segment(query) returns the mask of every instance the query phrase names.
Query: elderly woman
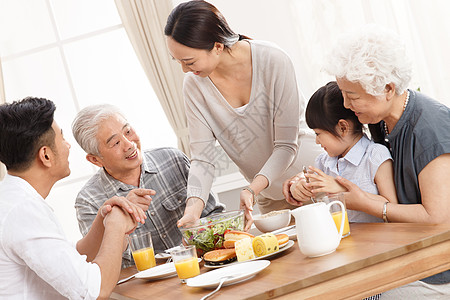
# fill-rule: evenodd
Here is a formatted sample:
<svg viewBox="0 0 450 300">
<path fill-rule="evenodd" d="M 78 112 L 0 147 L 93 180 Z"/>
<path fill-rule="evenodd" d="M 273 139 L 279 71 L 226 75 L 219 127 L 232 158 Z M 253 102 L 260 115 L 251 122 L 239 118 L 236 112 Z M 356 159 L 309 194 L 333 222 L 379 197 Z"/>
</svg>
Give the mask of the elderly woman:
<svg viewBox="0 0 450 300">
<path fill-rule="evenodd" d="M 344 98 L 344 106 L 354 111 L 361 123 L 368 124 L 373 138 L 378 142 L 385 143 L 390 149 L 394 162 L 395 182 L 399 204 L 395 204 L 375 199 L 368 205 L 363 193 L 355 184 L 343 178 L 336 178 L 347 189 L 346 200 L 349 208 L 366 212 L 375 216 L 381 216 L 385 222 L 410 222 L 441 223 L 450 222 L 450 108 L 414 90 L 407 89 L 411 77 L 412 69 L 410 61 L 407 57 L 404 44 L 396 34 L 387 30 L 373 25 L 365 27 L 358 32 L 343 36 L 332 50 L 325 67 L 327 72 L 335 76 Z M 450 270 L 385 293 L 381 297 L 391 299 L 414 299 L 418 296 L 435 299 L 450 294 Z"/>
</svg>

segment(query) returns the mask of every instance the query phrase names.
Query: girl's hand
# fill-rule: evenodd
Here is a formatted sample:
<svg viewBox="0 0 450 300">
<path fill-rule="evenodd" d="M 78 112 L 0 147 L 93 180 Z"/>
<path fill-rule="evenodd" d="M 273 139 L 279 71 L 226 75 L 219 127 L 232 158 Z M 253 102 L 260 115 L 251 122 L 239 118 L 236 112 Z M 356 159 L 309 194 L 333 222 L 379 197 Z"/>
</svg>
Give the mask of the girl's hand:
<svg viewBox="0 0 450 300">
<path fill-rule="evenodd" d="M 308 172 L 305 176 L 310 179 L 310 183 L 306 183 L 306 187 L 309 189 L 312 194 L 316 195 L 319 193 L 326 193 L 330 194 L 342 192 L 346 192 L 348 190 L 338 182 L 333 176 L 327 175 L 321 170 L 311 166 L 308 168 L 314 172 L 312 173 Z"/>
</svg>

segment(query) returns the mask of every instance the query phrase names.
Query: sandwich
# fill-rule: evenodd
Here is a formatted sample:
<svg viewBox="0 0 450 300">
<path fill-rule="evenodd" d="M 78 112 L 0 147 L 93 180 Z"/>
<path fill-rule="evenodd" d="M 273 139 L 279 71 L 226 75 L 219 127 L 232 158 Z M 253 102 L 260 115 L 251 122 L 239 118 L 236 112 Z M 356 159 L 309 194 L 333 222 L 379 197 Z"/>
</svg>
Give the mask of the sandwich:
<svg viewBox="0 0 450 300">
<path fill-rule="evenodd" d="M 276 235 L 275 235 L 278 241 L 278 244 L 280 247 L 285 245 L 289 240 L 289 236 L 286 234 L 278 234 Z"/>
<path fill-rule="evenodd" d="M 205 262 L 206 263 L 214 266 L 227 264 L 236 261 L 237 257 L 236 258 L 236 253 L 234 248 L 230 249 L 221 249 L 210 251 L 204 254 L 203 258 Z"/>
<path fill-rule="evenodd" d="M 223 246 L 226 248 L 230 249 L 235 247 L 235 242 L 238 240 L 240 240 L 248 237 L 252 239 L 255 237 L 255 236 L 249 233 L 242 231 L 231 230 L 227 230 L 224 234 L 224 239 Z"/>
</svg>

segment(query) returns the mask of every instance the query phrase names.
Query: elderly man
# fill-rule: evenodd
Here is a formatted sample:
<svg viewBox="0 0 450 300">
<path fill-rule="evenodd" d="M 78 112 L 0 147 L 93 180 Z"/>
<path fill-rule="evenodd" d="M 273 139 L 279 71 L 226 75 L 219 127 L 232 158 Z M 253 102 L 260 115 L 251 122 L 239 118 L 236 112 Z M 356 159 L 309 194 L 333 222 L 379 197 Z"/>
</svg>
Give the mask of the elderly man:
<svg viewBox="0 0 450 300">
<path fill-rule="evenodd" d="M 78 194 L 75 205 L 80 229 L 83 235 L 87 233 L 94 220 L 95 216 L 105 200 L 113 196 L 127 196 L 136 188 L 151 189 L 156 192 L 147 210 L 148 221 L 136 229 L 136 233 L 149 231 L 152 235 L 154 249 L 157 253 L 181 244 L 182 238 L 179 227 L 197 220 L 214 212 L 221 212 L 225 208 L 211 195 L 206 203 L 197 198 L 186 199 L 187 193 L 186 189 L 189 170 L 189 159 L 180 151 L 173 148 L 160 148 L 152 150 L 141 151 L 140 138 L 117 108 L 110 105 L 96 105 L 87 107 L 79 112 L 72 125 L 73 136 L 86 153 L 88 161 L 101 168 L 86 184 Z M 132 266 L 133 262 L 129 251 L 124 251 L 122 267 Z"/>
<path fill-rule="evenodd" d="M 54 183 L 70 174 L 68 158 L 70 145 L 65 141 L 61 130 L 53 119 L 55 106 L 51 100 L 37 98 L 27 98 L 21 101 L 0 105 L 0 161 L 6 165 L 8 173 L 0 185 L 0 299 L 86 299 L 107 298 L 116 284 L 120 273 L 121 257 L 126 234 L 136 226 L 135 220 L 145 219 L 145 214 L 141 209 L 124 198 L 115 197 L 106 201 L 94 218 L 91 230 L 75 245 L 66 240 L 62 228 L 52 210 L 44 200 L 48 195 Z M 115 205 L 120 205 L 129 212 L 128 214 Z M 134 214 L 134 220 L 129 214 Z"/>
</svg>

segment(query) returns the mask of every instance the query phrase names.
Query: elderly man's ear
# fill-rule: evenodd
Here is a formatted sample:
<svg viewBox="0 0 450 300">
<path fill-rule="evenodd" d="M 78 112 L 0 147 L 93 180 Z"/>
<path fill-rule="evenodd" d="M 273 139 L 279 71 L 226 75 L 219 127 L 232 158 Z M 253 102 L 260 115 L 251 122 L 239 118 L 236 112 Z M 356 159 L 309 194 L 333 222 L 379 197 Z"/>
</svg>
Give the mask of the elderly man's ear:
<svg viewBox="0 0 450 300">
<path fill-rule="evenodd" d="M 101 168 L 103 167 L 103 165 L 100 158 L 97 156 L 91 154 L 87 154 L 86 157 L 87 160 L 93 164 Z"/>
</svg>

